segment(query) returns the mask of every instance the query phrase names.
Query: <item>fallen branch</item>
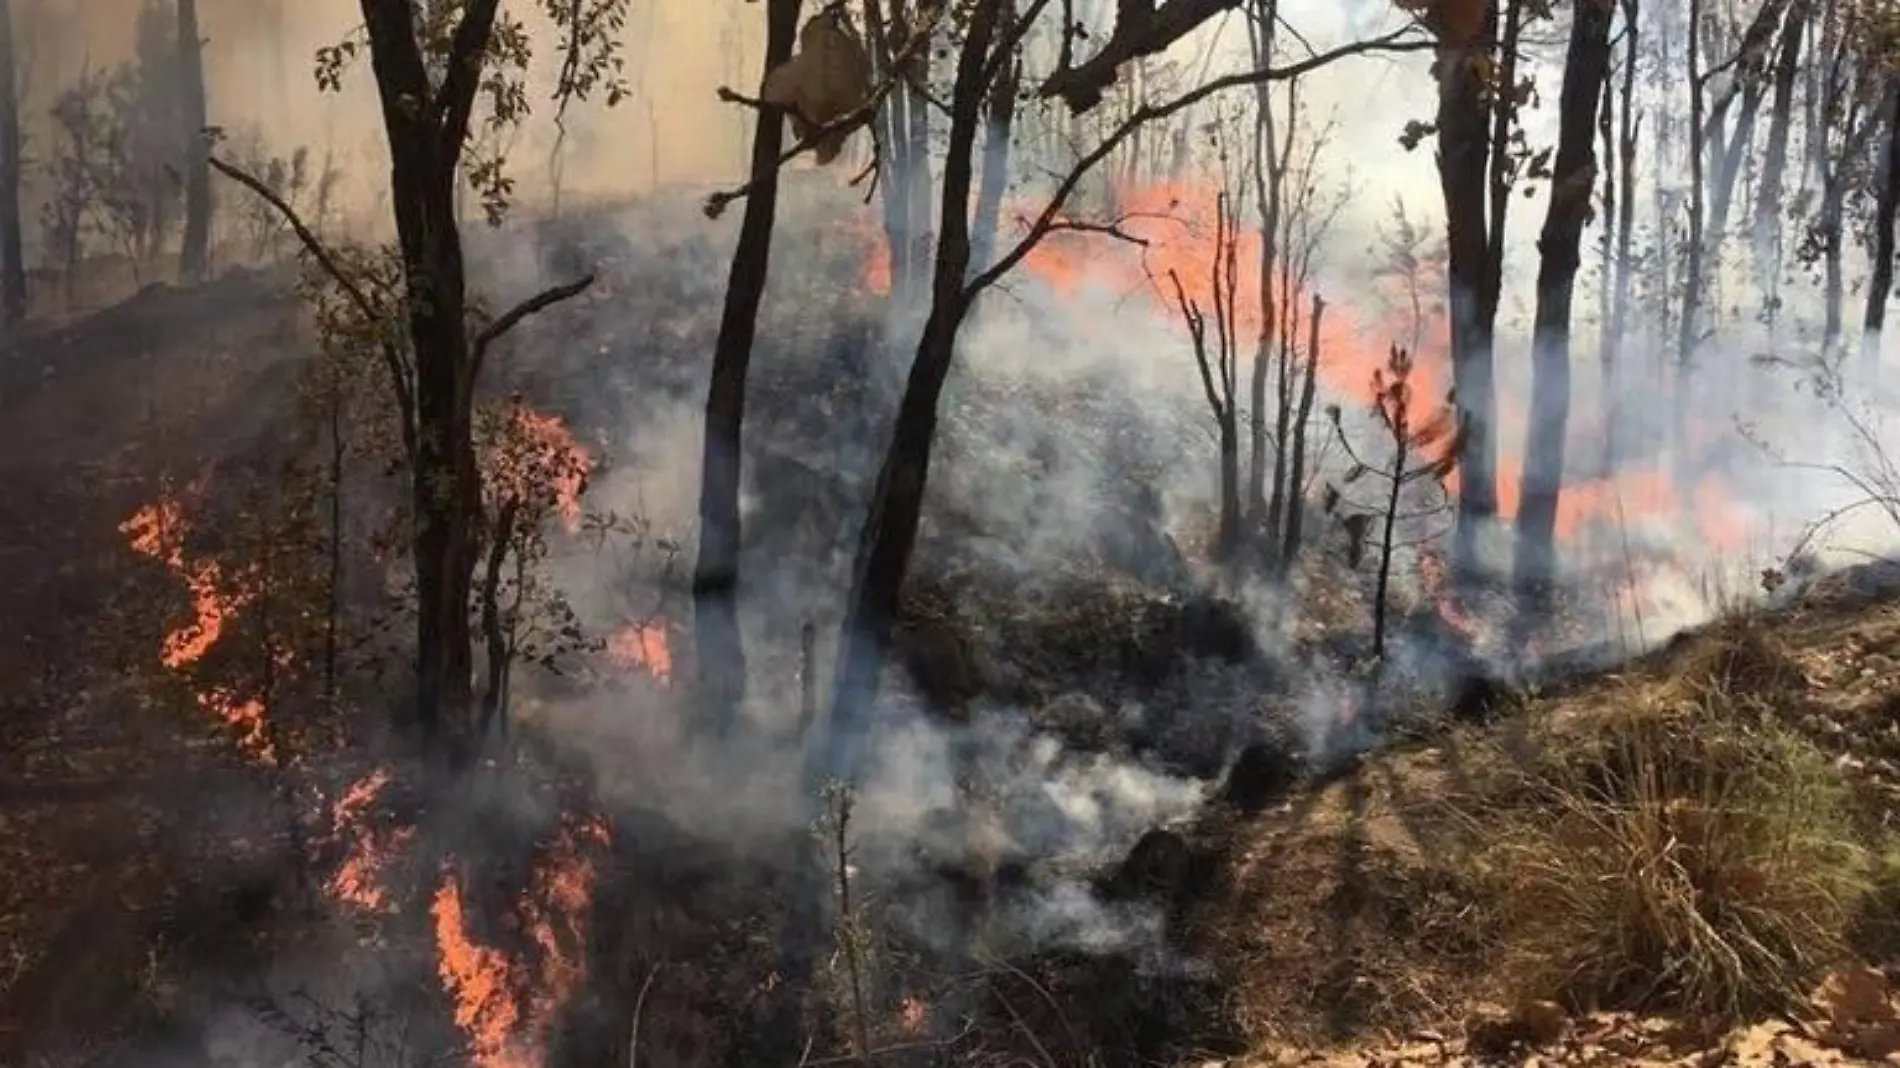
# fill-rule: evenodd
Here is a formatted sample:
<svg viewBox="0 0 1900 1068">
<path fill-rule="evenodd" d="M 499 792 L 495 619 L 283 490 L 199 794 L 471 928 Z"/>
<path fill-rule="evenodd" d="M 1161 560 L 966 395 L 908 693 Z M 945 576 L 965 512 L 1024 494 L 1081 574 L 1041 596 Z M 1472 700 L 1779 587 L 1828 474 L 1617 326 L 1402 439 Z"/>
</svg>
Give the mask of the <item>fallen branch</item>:
<svg viewBox="0 0 1900 1068">
<path fill-rule="evenodd" d="M 657 963 L 649 970 L 636 998 L 632 1013 L 629 1040 L 628 1068 L 638 1068 L 639 1036 L 644 1007 L 649 992 L 659 970 Z"/>
</svg>

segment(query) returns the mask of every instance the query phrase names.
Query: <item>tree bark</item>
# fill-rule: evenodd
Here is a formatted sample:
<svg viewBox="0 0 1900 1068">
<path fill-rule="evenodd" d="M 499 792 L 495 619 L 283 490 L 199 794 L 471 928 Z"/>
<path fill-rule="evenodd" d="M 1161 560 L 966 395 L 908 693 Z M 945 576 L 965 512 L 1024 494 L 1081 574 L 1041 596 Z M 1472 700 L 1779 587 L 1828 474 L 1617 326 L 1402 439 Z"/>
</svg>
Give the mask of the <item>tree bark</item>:
<svg viewBox="0 0 1900 1068">
<path fill-rule="evenodd" d="M 1492 45 L 1499 23 L 1499 0 L 1488 0 L 1485 29 L 1478 40 L 1448 40 L 1439 51 L 1438 166 L 1447 219 L 1448 278 L 1454 387 L 1457 415 L 1464 432 L 1460 440 L 1457 525 L 1452 558 L 1454 577 L 1467 581 L 1478 568 L 1478 536 L 1494 522 L 1497 513 L 1495 411 L 1492 356 L 1497 297 L 1487 210 L 1487 191 L 1491 177 L 1492 133 L 1486 122 L 1493 110 L 1484 69 L 1497 51 Z"/>
<path fill-rule="evenodd" d="M 1887 110 L 1887 144 L 1879 175 L 1874 226 L 1875 247 L 1871 255 L 1871 271 L 1861 339 L 1862 373 L 1871 381 L 1879 370 L 1881 341 L 1887 305 L 1893 288 L 1896 210 L 1900 205 L 1900 77 L 1889 75 Z"/>
<path fill-rule="evenodd" d="M 1701 58 L 1702 46 L 1700 30 L 1704 8 L 1703 0 L 1688 0 L 1688 31 L 1685 40 L 1689 105 L 1688 138 L 1690 201 L 1682 283 L 1682 304 L 1677 326 L 1674 436 L 1677 446 L 1676 461 L 1679 471 L 1686 475 L 1687 454 L 1695 353 L 1698 344 L 1705 270 L 1706 170 L 1709 143 L 1705 135 L 1705 89 Z"/>
<path fill-rule="evenodd" d="M 1285 527 L 1279 557 L 1279 572 L 1284 575 L 1290 570 L 1302 540 L 1304 519 L 1307 440 L 1307 431 L 1316 397 L 1317 369 L 1319 365 L 1321 326 L 1326 304 L 1318 294 L 1312 296 L 1307 352 L 1300 385 L 1300 395 L 1296 417 L 1292 426 L 1292 440 L 1288 449 L 1290 455 Z"/>
<path fill-rule="evenodd" d="M 1560 101 L 1560 130 L 1549 203 L 1539 245 L 1540 261 L 1533 335 L 1533 382 L 1525 464 L 1517 523 L 1516 586 L 1528 598 L 1521 606 L 1541 615 L 1556 569 L 1554 533 L 1564 471 L 1567 424 L 1571 399 L 1570 335 L 1575 278 L 1581 263 L 1581 239 L 1591 213 L 1591 195 L 1596 181 L 1595 120 L 1608 76 L 1612 0 L 1579 0 L 1573 18 Z"/>
<path fill-rule="evenodd" d="M 208 124 L 208 106 L 203 65 L 203 44 L 197 16 L 197 0 L 177 0 L 178 56 L 181 83 L 183 131 L 187 153 L 185 181 L 185 217 L 180 256 L 180 277 L 189 283 L 202 280 L 208 268 L 211 206 L 208 156 L 209 149 L 204 132 Z"/>
<path fill-rule="evenodd" d="M 1779 294 L 1782 265 L 1782 186 L 1786 177 L 1795 83 L 1813 6 L 1811 0 L 1798 0 L 1788 16 L 1775 69 L 1768 137 L 1755 207 L 1750 253 L 1770 318 L 1779 319 Z"/>
<path fill-rule="evenodd" d="M 0 0 L 0 315 L 9 334 L 16 330 L 25 319 L 27 308 L 27 286 L 23 255 L 23 228 L 20 207 L 22 152 L 17 59 L 10 0 Z"/>
<path fill-rule="evenodd" d="M 785 120 L 780 111 L 760 110 L 755 126 L 752 159 L 753 193 L 748 197 L 731 265 L 706 402 L 699 507 L 700 536 L 694 579 L 696 674 L 708 728 L 716 735 L 725 734 L 736 722 L 745 698 L 746 661 L 737 609 L 741 537 L 740 497 L 745 396 L 758 312 L 766 283 L 777 206 L 778 170 Z M 797 36 L 802 0 L 770 0 L 764 71 L 770 71 L 790 58 Z"/>
<path fill-rule="evenodd" d="M 432 87 L 407 0 L 361 0 L 391 160 L 391 194 L 405 274 L 407 326 L 414 364 L 417 441 L 412 466 L 413 548 L 418 598 L 416 723 L 426 746 L 457 763 L 467 756 L 473 728 L 470 594 L 477 557 L 476 529 L 482 520 L 481 483 L 473 446 L 474 361 L 468 332 L 464 259 L 455 210 L 458 165 L 499 0 L 470 0 L 455 31 L 452 55 L 440 88 Z"/>
<path fill-rule="evenodd" d="M 988 268 L 994 261 L 998 244 L 1001 205 L 1008 181 L 1011 144 L 1021 72 L 1020 59 L 1010 56 L 999 70 L 996 82 L 991 91 L 984 145 L 981 177 L 977 198 L 970 270 L 974 273 Z M 1008 0 L 1009 16 L 1014 19 L 1015 0 Z"/>
<path fill-rule="evenodd" d="M 1253 132 L 1252 150 L 1256 200 L 1261 222 L 1261 243 L 1258 270 L 1260 330 L 1255 346 L 1250 375 L 1250 426 L 1247 519 L 1250 528 L 1263 533 L 1270 545 L 1275 531 L 1267 524 L 1267 394 L 1271 348 L 1270 343 L 1275 315 L 1273 284 L 1281 184 L 1275 168 L 1275 140 L 1270 85 L 1263 83 L 1255 88 L 1256 117 Z M 1249 19 L 1251 58 L 1257 70 L 1271 65 L 1278 0 L 1257 0 Z"/>
</svg>

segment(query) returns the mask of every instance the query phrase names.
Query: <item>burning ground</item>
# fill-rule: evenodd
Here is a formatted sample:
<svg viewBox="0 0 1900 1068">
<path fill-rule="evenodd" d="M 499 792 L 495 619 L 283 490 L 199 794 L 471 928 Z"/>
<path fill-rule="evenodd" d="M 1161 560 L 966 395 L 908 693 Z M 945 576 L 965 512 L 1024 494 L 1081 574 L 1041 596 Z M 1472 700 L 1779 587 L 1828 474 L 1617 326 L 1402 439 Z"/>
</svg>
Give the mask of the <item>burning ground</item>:
<svg viewBox="0 0 1900 1068">
<path fill-rule="evenodd" d="M 757 663 L 750 738 L 710 752 L 683 742 L 684 563 L 698 445 L 695 428 L 726 235 L 699 229 L 692 204 L 654 202 L 510 234 L 488 258 L 497 292 L 597 265 L 601 282 L 572 308 L 530 324 L 507 342 L 497 389 L 520 396 L 486 460 L 498 486 L 526 468 L 551 477 L 545 572 L 587 640 L 563 642 L 559 620 L 514 681 L 516 744 L 452 812 L 421 808 L 379 728 L 390 687 L 368 671 L 389 641 L 367 622 L 345 686 L 318 702 L 322 646 L 286 608 L 307 576 L 282 554 L 259 554 L 253 489 L 277 478 L 307 336 L 286 277 L 239 275 L 189 293 L 157 291 L 28 343 L 5 372 L 14 633 L 5 843 L 10 852 L 0 1063 L 42 1055 L 77 1063 L 281 1064 L 354 1033 L 456 1051 L 489 1068 L 618 1061 L 635 1035 L 642 1064 L 790 1063 L 836 1036 L 806 1033 L 780 1003 L 787 963 L 772 942 L 808 830 L 790 803 L 804 631 L 823 673 L 849 549 L 899 373 L 882 349 L 877 277 L 850 199 L 802 190 L 756 357 L 747 485 L 750 630 Z M 1598 679 L 1544 657 L 1535 700 L 1492 678 L 1459 712 L 1510 717 L 1505 729 L 1442 723 L 1472 674 L 1429 570 L 1405 567 L 1395 672 L 1361 676 L 1367 583 L 1339 517 L 1317 524 L 1295 592 L 1218 588 L 1204 572 L 1214 444 L 1179 328 L 1109 255 L 1080 274 L 1058 246 L 975 325 L 954 395 L 877 744 L 877 768 L 845 826 L 861 908 L 844 918 L 866 951 L 867 1021 L 878 1043 L 960 1063 L 1145 1064 L 1439 1032 L 1454 1056 L 1491 1033 L 1484 1003 L 1561 1002 L 1569 992 L 1522 968 L 1494 880 L 1513 858 L 1470 848 L 1487 828 L 1524 833 L 1550 771 L 1516 752 L 1584 754 L 1620 707 L 1775 734 L 1776 745 L 1813 747 L 1859 807 L 1890 801 L 1899 621 L 1872 570 L 1817 587 L 1777 616 L 1736 621 Z M 1667 576 L 1695 575 L 1681 543 L 1744 544 L 1752 481 L 1687 491 L 1658 472 L 1637 470 L 1578 496 L 1559 527 L 1574 540 L 1635 514 L 1618 607 L 1576 612 L 1571 645 L 1618 652 L 1615 625 L 1637 615 L 1661 639 Z M 1337 302 L 1326 387 L 1342 408 L 1364 409 L 1380 315 Z M 1837 931 L 1839 954 L 1788 982 L 1807 991 L 1828 966 L 1885 952 L 1880 917 L 1857 913 Z M 361 622 L 404 580 L 393 564 L 344 583 Z M 1669 1008 L 1672 991 L 1602 984 L 1602 1008 Z M 1610 1027 L 1587 1004 L 1562 1005 L 1573 1037 Z M 837 956 L 825 954 L 816 985 L 846 1003 Z M 368 528 L 383 501 L 365 489 L 345 523 Z"/>
</svg>

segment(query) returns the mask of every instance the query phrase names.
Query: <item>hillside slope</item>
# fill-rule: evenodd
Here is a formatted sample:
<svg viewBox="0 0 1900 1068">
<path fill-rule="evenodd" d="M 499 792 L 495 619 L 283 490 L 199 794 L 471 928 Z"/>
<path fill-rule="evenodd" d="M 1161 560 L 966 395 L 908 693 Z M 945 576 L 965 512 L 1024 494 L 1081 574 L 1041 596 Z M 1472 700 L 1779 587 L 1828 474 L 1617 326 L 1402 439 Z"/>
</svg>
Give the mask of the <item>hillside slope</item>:
<svg viewBox="0 0 1900 1068">
<path fill-rule="evenodd" d="M 1899 973 L 1900 871 L 1893 817 L 1900 809 L 1900 565 L 1875 565 L 1824 578 L 1783 610 L 1723 621 L 1605 676 L 1574 682 L 1561 693 L 1523 696 L 1499 723 L 1434 731 L 1431 740 L 1366 755 L 1351 772 L 1259 814 L 1224 817 L 1229 859 L 1221 889 L 1199 909 L 1193 942 L 1232 981 L 1238 1016 L 1259 1052 L 1232 1065 L 1615 1064 L 1836 1064 L 1900 1059 Z M 1776 793 L 1749 804 L 1727 744 L 1771 780 Z M 1826 894 L 1805 880 L 1850 854 L 1854 878 Z M 1779 836 L 1765 823 L 1778 795 L 1790 806 Z M 1713 990 L 1731 965 L 1741 990 Z M 1705 985 L 1691 988 L 1685 972 L 1704 966 Z M 1616 890 L 1612 901 L 1592 897 L 1591 885 Z M 1703 959 L 1739 952 L 1730 966 Z M 1667 961 L 1675 975 L 1645 971 Z"/>
</svg>

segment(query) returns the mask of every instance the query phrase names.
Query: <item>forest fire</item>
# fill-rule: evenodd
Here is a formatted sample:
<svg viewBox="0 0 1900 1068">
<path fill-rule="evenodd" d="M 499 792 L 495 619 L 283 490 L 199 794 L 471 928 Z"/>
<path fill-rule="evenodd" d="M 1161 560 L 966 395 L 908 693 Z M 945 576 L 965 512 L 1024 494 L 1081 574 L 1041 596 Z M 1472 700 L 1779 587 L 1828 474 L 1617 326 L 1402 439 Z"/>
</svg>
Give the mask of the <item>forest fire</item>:
<svg viewBox="0 0 1900 1068">
<path fill-rule="evenodd" d="M 1163 183 L 1117 191 L 1118 230 L 1139 243 L 1088 232 L 1057 230 L 1046 235 L 1024 260 L 1021 268 L 1060 297 L 1074 298 L 1092 286 L 1120 295 L 1144 295 L 1155 315 L 1175 315 L 1171 276 L 1177 277 L 1187 299 L 1206 309 L 1216 306 L 1212 270 L 1216 252 L 1216 186 Z M 1713 553 L 1744 551 L 1754 532 L 1751 518 L 1717 477 L 1683 487 L 1663 465 L 1631 466 L 1610 477 L 1568 479 L 1556 515 L 1555 536 L 1561 542 L 1572 541 L 1592 530 L 1612 530 L 1654 521 L 1695 539 Z M 1330 297 L 1320 331 L 1318 373 L 1327 393 L 1372 405 L 1374 373 L 1383 367 L 1394 339 L 1414 338 L 1418 348 L 1410 400 L 1415 424 L 1428 420 L 1449 397 L 1450 377 L 1444 322 L 1412 324 L 1399 312 L 1375 314 Z M 1235 342 L 1243 361 L 1251 359 L 1262 325 L 1260 262 L 1262 238 L 1259 230 L 1242 226 L 1234 240 Z M 1497 484 L 1499 518 L 1509 521 L 1518 513 L 1523 464 L 1518 452 L 1523 440 L 1522 415 L 1507 408 L 1501 412 Z M 890 256 L 882 241 L 874 241 L 861 282 L 873 292 L 889 293 L 891 282 Z M 1006 221 L 1032 219 L 1039 204 L 1005 205 L 1005 241 L 1022 229 Z M 1275 293 L 1281 310 L 1304 316 L 1310 293 Z M 1304 346 L 1306 326 L 1296 320 L 1292 332 L 1296 349 Z M 1443 482 L 1455 496 L 1460 474 L 1455 468 Z M 1192 378 L 1192 364 L 1184 355 L 1182 374 Z M 1403 307 L 1405 300 L 1382 298 L 1381 303 Z M 867 216 L 856 228 L 874 225 Z"/>
<path fill-rule="evenodd" d="M 579 989 L 586 976 L 585 942 L 594 889 L 599 876 L 596 855 L 611 842 L 605 820 L 591 816 L 568 816 L 536 867 L 529 892 L 517 903 L 517 918 L 535 949 L 533 955 L 517 957 L 478 941 L 470 931 L 462 884 L 450 861 L 432 903 L 439 978 L 453 1002 L 455 1022 L 467 1038 L 471 1059 L 482 1068 L 540 1068 L 546 1040 L 559 1012 Z"/>
<path fill-rule="evenodd" d="M 662 620 L 643 624 L 629 624 L 608 638 L 605 652 L 610 662 L 623 671 L 643 670 L 661 682 L 671 682 L 673 675 L 673 659 L 666 626 Z"/>
<path fill-rule="evenodd" d="M 230 580 L 216 559 L 190 559 L 184 543 L 189 529 L 178 500 L 168 497 L 142 508 L 118 527 L 134 552 L 164 564 L 191 592 L 193 617 L 166 633 L 161 644 L 160 663 L 175 673 L 185 673 L 197 665 L 223 637 L 230 620 L 254 597 L 250 582 Z M 243 751 L 264 763 L 274 763 L 277 757 L 267 729 L 265 704 L 261 699 L 241 696 L 227 686 L 209 686 L 194 695 L 200 709 L 229 728 Z"/>
<path fill-rule="evenodd" d="M 499 440 L 490 447 L 485 470 L 497 495 L 527 501 L 551 492 L 553 508 L 569 534 L 578 533 L 583 515 L 581 499 L 595 461 L 590 449 L 580 443 L 560 417 L 515 405 Z"/>
<path fill-rule="evenodd" d="M 413 827 L 377 828 L 370 820 L 373 808 L 393 779 L 391 770 L 380 767 L 347 786 L 333 805 L 330 836 L 332 842 L 343 845 L 345 856 L 324 887 L 335 900 L 364 912 L 384 912 L 394 905 L 383 883 L 384 874 L 415 839 Z"/>
</svg>

